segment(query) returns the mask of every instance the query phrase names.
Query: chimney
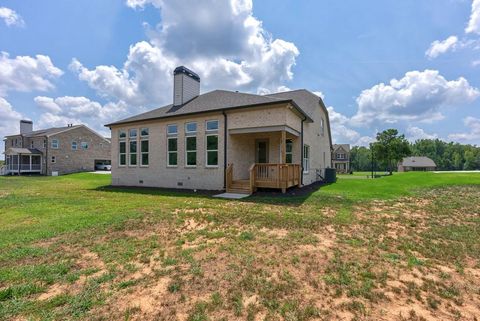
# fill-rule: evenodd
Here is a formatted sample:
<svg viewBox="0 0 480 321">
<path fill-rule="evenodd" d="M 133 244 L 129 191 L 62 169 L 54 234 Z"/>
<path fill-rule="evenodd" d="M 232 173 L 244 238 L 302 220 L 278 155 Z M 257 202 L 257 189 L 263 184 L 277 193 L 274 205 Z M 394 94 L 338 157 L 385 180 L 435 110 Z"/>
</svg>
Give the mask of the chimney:
<svg viewBox="0 0 480 321">
<path fill-rule="evenodd" d="M 173 106 L 180 106 L 186 103 L 196 97 L 200 94 L 200 77 L 196 73 L 183 66 L 179 66 L 174 71 L 174 93 Z"/>
<path fill-rule="evenodd" d="M 33 122 L 29 120 L 20 120 L 20 134 L 28 133 L 33 131 Z"/>
</svg>

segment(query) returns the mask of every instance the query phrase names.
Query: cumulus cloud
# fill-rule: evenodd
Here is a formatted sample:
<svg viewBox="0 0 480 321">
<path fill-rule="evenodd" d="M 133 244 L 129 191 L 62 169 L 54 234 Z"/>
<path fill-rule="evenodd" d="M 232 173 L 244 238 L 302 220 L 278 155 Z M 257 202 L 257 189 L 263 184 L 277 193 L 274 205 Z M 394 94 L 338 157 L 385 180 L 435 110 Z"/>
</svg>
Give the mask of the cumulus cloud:
<svg viewBox="0 0 480 321">
<path fill-rule="evenodd" d="M 471 116 L 464 118 L 464 124 L 468 131 L 466 132 L 450 134 L 448 137 L 452 140 L 457 141 L 473 143 L 480 143 L 480 118 L 476 118 Z"/>
<path fill-rule="evenodd" d="M 7 100 L 1 97 L 0 98 L 0 137 L 4 137 L 5 135 L 9 135 L 14 134 L 19 132 L 19 121 L 24 117 L 18 112 L 17 112 Z M 0 142 L 0 150 L 4 152 L 4 143 L 3 138 Z"/>
<path fill-rule="evenodd" d="M 406 135 L 407 139 L 411 141 L 415 141 L 421 139 L 434 139 L 438 138 L 438 134 L 431 134 L 427 133 L 424 129 L 414 126 L 408 126 L 406 130 Z"/>
<path fill-rule="evenodd" d="M 367 136 L 363 136 L 357 131 L 351 128 L 351 119 L 348 117 L 338 112 L 331 106 L 326 108 L 328 110 L 333 142 L 339 144 L 343 143 L 347 143 L 358 146 L 366 146 L 375 140 L 373 137 Z"/>
<path fill-rule="evenodd" d="M 455 50 L 458 43 L 458 38 L 455 36 L 451 36 L 446 39 L 442 41 L 435 41 L 431 44 L 429 49 L 427 50 L 425 54 L 430 58 L 435 58 L 439 56 L 441 54 L 445 53 L 450 50 L 454 51 Z"/>
<path fill-rule="evenodd" d="M 5 7 L 0 7 L 0 19 L 3 19 L 4 23 L 8 26 L 16 26 L 21 27 L 25 26 L 25 23 L 21 16 L 19 15 L 13 10 L 9 8 Z"/>
<path fill-rule="evenodd" d="M 46 91 L 55 88 L 51 81 L 61 76 L 63 72 L 53 64 L 50 58 L 44 55 L 36 55 L 35 57 L 25 56 L 18 56 L 14 58 L 10 58 L 8 53 L 4 52 L 0 52 L 0 95 L 6 95 L 8 91 L 15 91 L 28 92 L 33 90 Z"/>
<path fill-rule="evenodd" d="M 475 33 L 480 34 L 480 0 L 473 0 L 470 19 L 467 27 L 465 30 L 466 33 Z"/>
<path fill-rule="evenodd" d="M 393 78 L 389 84 L 381 83 L 363 91 L 356 100 L 358 107 L 358 111 L 352 118 L 353 123 L 360 125 L 370 125 L 377 122 L 392 124 L 402 120 L 407 121 L 418 121 L 429 122 L 444 118 L 440 111 L 444 107 L 454 107 L 473 102 L 480 94 L 479 90 L 471 86 L 465 78 L 461 77 L 456 80 L 446 80 L 438 71 L 432 70 L 427 70 L 423 71 L 415 71 L 407 72 L 404 77 L 398 80 Z"/>
<path fill-rule="evenodd" d="M 132 112 L 124 102 L 113 103 L 111 102 L 104 105 L 85 97 L 78 97 L 66 96 L 54 98 L 42 96 L 38 96 L 33 99 L 38 107 L 44 111 L 39 120 L 38 125 L 43 128 L 52 127 L 58 127 L 65 126 L 70 123 L 75 124 L 83 123 L 101 133 L 106 134 L 107 130 L 103 125 L 114 117 L 122 118 Z M 137 110 L 138 113 L 144 110 Z"/>
<path fill-rule="evenodd" d="M 200 74 L 203 91 L 217 88 L 268 93 L 284 89 L 286 84 L 293 76 L 292 70 L 299 52 L 293 43 L 280 39 L 274 39 L 263 27 L 261 22 L 253 16 L 252 0 L 240 0 L 222 1 L 210 0 L 196 1 L 128 0 L 127 5 L 133 8 L 141 9 L 148 5 L 152 5 L 159 9 L 161 17 L 159 25 L 147 29 L 149 40 L 132 45 L 125 63 L 120 69 L 114 66 L 98 66 L 90 69 L 84 66 L 77 60 L 72 60 L 71 69 L 77 72 L 80 79 L 84 81 L 101 95 L 122 100 L 129 104 L 146 105 L 169 103 L 172 99 L 172 72 L 177 65 L 185 65 Z M 195 12 L 195 19 L 191 19 L 191 12 Z"/>
</svg>

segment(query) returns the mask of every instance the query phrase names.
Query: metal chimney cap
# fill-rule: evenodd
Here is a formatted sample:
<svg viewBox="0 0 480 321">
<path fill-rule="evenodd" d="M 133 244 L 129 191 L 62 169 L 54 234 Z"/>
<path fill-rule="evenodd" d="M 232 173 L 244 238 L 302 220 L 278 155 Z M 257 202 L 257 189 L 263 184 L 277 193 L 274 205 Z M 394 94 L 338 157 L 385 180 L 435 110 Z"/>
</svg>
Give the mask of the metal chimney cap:
<svg viewBox="0 0 480 321">
<path fill-rule="evenodd" d="M 182 73 L 186 75 L 199 82 L 200 82 L 200 78 L 199 75 L 184 66 L 178 66 L 180 67 L 176 67 L 174 71 L 174 75 L 176 75 Z"/>
</svg>

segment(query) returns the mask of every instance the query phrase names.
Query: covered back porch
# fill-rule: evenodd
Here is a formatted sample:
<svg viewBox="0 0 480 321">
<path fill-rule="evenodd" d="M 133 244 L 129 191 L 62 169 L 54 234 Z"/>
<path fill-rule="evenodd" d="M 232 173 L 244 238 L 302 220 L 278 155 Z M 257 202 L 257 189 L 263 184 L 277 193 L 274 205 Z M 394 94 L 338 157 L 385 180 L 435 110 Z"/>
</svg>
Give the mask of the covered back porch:
<svg viewBox="0 0 480 321">
<path fill-rule="evenodd" d="M 42 152 L 36 149 L 20 148 L 9 148 L 5 153 L 5 165 L 3 170 L 5 174 L 17 174 L 19 175 L 25 173 L 42 173 Z"/>
<path fill-rule="evenodd" d="M 301 136 L 299 132 L 287 126 L 269 126 L 271 127 L 236 129 L 230 129 L 227 142 L 227 149 L 226 190 L 231 193 L 237 193 L 250 194 L 256 191 L 257 188 L 268 188 L 281 189 L 283 193 L 288 188 L 294 186 L 300 186 L 302 182 L 301 151 Z"/>
</svg>

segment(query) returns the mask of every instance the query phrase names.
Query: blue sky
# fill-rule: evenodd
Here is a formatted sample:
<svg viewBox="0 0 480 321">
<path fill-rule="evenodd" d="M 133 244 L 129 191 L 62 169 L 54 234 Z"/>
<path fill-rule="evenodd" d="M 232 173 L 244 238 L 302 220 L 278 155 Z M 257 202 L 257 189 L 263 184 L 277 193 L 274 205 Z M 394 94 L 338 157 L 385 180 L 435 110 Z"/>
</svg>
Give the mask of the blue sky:
<svg viewBox="0 0 480 321">
<path fill-rule="evenodd" d="M 176 65 L 187 65 L 202 77 L 202 92 L 219 88 L 259 93 L 306 88 L 320 94 L 329 108 L 334 141 L 338 143 L 365 144 L 371 141 L 377 131 L 392 127 L 397 128 L 411 140 L 436 137 L 449 141 L 480 145 L 480 0 L 386 0 L 304 1 L 194 0 L 175 1 L 159 0 L 45 1 L 0 1 L 0 136 L 17 132 L 19 118 L 33 119 L 36 129 L 82 122 L 108 136 L 108 131 L 102 124 L 172 102 L 172 71 Z"/>
</svg>

